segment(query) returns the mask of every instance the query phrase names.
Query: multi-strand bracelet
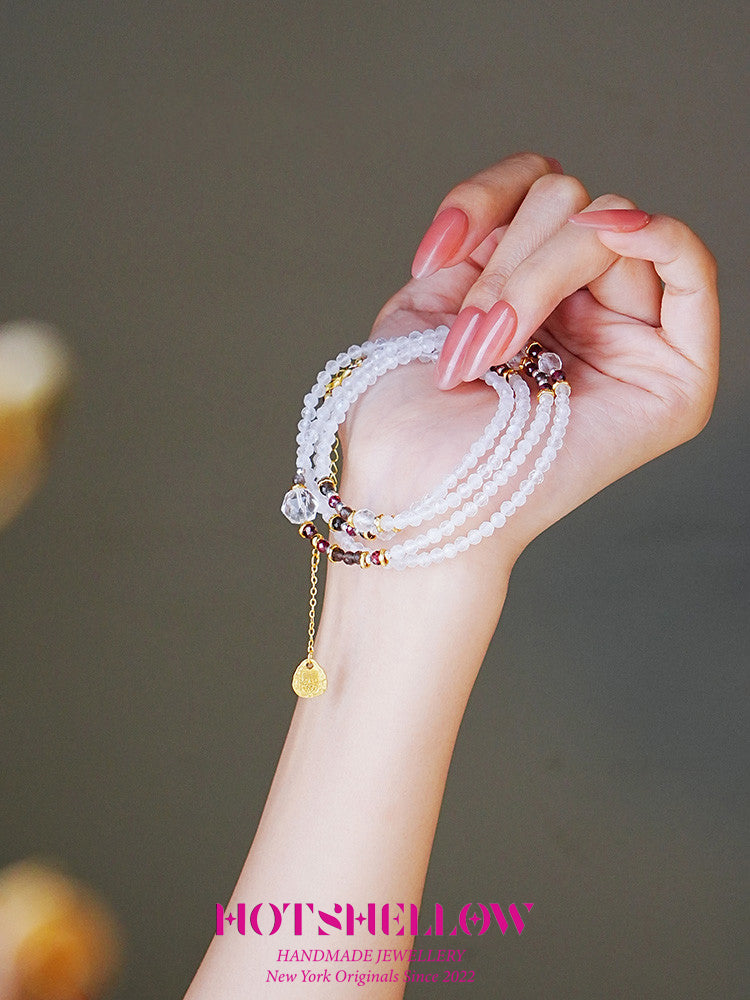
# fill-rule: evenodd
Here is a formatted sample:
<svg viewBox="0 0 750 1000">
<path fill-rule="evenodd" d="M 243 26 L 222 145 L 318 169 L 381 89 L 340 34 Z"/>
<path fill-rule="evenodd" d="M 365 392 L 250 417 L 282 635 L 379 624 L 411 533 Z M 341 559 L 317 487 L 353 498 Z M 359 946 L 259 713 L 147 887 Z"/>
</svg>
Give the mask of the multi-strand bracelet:
<svg viewBox="0 0 750 1000">
<path fill-rule="evenodd" d="M 368 508 L 353 509 L 339 496 L 337 484 L 337 431 L 354 401 L 385 372 L 416 360 L 425 363 L 436 362 L 449 328 L 443 326 L 393 339 L 380 339 L 353 346 L 326 365 L 305 397 L 297 438 L 297 469 L 293 485 L 284 498 L 281 510 L 312 545 L 308 653 L 295 672 L 292 685 L 299 697 L 312 697 L 326 691 L 326 675 L 314 658 L 314 643 L 318 564 L 320 556 L 348 565 L 401 569 L 413 566 L 425 567 L 454 557 L 502 527 L 540 483 L 562 445 L 570 411 L 570 389 L 559 357 L 534 341 L 508 363 L 491 368 L 482 378 L 498 395 L 496 412 L 456 467 L 440 484 L 401 512 L 376 514 Z M 512 493 L 481 523 L 456 537 L 456 531 L 479 514 L 505 485 L 517 476 L 532 452 L 536 453 L 534 465 Z M 440 519 L 440 523 L 402 542 L 391 543 L 398 532 Z M 319 533 L 314 522 L 319 515 L 329 524 L 330 538 Z M 536 387 L 537 405 L 533 415 L 529 381 Z"/>
</svg>

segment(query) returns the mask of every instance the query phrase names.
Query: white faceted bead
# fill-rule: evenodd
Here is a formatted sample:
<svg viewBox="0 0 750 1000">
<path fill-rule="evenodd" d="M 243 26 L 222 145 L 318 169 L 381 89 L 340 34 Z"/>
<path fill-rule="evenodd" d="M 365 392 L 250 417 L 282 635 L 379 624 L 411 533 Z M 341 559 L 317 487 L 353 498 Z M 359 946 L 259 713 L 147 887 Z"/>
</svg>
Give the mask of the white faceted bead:
<svg viewBox="0 0 750 1000">
<path fill-rule="evenodd" d="M 480 543 L 482 539 L 482 536 L 479 530 L 473 529 L 468 532 L 467 539 L 471 545 L 475 545 Z"/>
<path fill-rule="evenodd" d="M 465 513 L 467 518 L 473 517 L 477 514 L 478 510 L 477 504 L 470 501 L 464 505 L 463 509 Z"/>
<path fill-rule="evenodd" d="M 478 529 L 482 537 L 489 537 L 494 531 L 493 525 L 489 521 L 485 521 L 480 525 Z"/>
<path fill-rule="evenodd" d="M 466 536 L 461 536 L 457 538 L 453 544 L 455 544 L 456 548 L 459 552 L 463 552 L 467 550 L 470 544 Z"/>
<path fill-rule="evenodd" d="M 432 528 L 427 531 L 426 536 L 426 540 L 428 544 L 434 545 L 440 541 L 442 536 L 440 531 L 436 528 Z"/>
<path fill-rule="evenodd" d="M 498 529 L 504 526 L 507 518 L 502 512 L 496 512 L 491 515 L 490 522 L 494 528 Z"/>
<path fill-rule="evenodd" d="M 446 558 L 450 559 L 455 557 L 458 553 L 458 549 L 454 543 L 450 542 L 444 546 L 443 550 Z"/>
<path fill-rule="evenodd" d="M 507 518 L 513 514 L 515 507 L 513 503 L 507 500 L 501 504 L 500 512 Z"/>
</svg>

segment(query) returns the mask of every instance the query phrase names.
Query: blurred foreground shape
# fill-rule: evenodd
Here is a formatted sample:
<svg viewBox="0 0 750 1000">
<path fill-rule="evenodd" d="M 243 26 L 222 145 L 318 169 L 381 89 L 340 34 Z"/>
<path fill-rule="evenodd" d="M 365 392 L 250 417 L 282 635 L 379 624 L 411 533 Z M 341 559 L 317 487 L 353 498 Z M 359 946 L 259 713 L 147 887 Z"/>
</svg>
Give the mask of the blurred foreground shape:
<svg viewBox="0 0 750 1000">
<path fill-rule="evenodd" d="M 120 964 L 121 937 L 116 921 L 106 906 L 84 887 L 45 862 L 23 861 L 0 871 L 0 1000 L 98 1000 L 112 983 Z"/>
<path fill-rule="evenodd" d="M 18 321 L 0 326 L 0 530 L 22 508 L 44 477 L 60 418 L 71 384 L 72 369 L 70 356 L 61 339 L 53 328 L 35 321 Z"/>
</svg>

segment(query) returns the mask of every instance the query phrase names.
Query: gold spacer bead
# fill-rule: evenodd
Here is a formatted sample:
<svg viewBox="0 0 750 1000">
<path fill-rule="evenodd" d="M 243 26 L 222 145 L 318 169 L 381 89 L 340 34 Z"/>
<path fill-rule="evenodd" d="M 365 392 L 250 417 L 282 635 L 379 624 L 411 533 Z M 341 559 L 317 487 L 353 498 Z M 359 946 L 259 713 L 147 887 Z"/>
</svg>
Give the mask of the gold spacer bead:
<svg viewBox="0 0 750 1000">
<path fill-rule="evenodd" d="M 389 558 L 387 550 L 380 550 L 380 562 L 382 566 L 386 566 L 389 562 Z"/>
<path fill-rule="evenodd" d="M 556 392 L 557 386 L 565 384 L 569 387 L 570 387 L 570 385 L 566 378 L 565 378 L 560 381 L 556 383 L 555 384 L 552 391 L 556 394 Z"/>
<path fill-rule="evenodd" d="M 362 550 L 360 553 L 360 559 L 359 563 L 361 568 L 371 568 L 371 564 L 369 558 L 369 552 L 366 550 Z"/>
<path fill-rule="evenodd" d="M 543 388 L 538 392 L 537 397 L 538 400 L 541 399 L 542 395 L 546 393 L 554 396 L 555 392 L 553 388 Z"/>
</svg>

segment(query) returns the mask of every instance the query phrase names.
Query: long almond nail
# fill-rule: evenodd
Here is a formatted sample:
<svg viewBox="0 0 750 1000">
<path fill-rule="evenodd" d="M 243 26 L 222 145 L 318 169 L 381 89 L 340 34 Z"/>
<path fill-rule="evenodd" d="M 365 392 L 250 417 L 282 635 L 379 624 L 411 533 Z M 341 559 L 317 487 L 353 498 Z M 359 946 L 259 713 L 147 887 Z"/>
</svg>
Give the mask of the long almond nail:
<svg viewBox="0 0 750 1000">
<path fill-rule="evenodd" d="M 438 387 L 445 390 L 453 388 L 462 381 L 460 372 L 466 350 L 477 327 L 486 314 L 476 307 L 466 307 L 458 315 L 449 332 L 437 363 L 436 382 Z"/>
<path fill-rule="evenodd" d="M 459 250 L 465 239 L 469 229 L 469 218 L 460 208 L 447 208 L 439 213 L 426 232 L 416 252 L 412 266 L 412 275 L 416 278 L 426 277 L 440 269 Z"/>
<path fill-rule="evenodd" d="M 585 211 L 571 216 L 568 221 L 581 226 L 585 227 L 614 232 L 631 232 L 639 230 L 645 227 L 651 219 L 650 215 L 642 210 L 634 209 L 611 209 L 607 210 Z"/>
<path fill-rule="evenodd" d="M 471 342 L 464 353 L 463 370 L 459 374 L 463 381 L 471 381 L 485 374 L 492 365 L 501 362 L 503 353 L 509 346 L 517 328 L 517 315 L 512 305 L 502 299 L 488 311 L 483 321 L 474 332 Z"/>
</svg>

